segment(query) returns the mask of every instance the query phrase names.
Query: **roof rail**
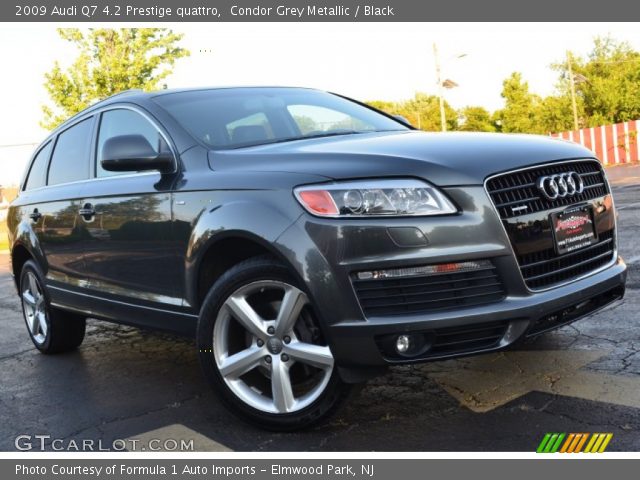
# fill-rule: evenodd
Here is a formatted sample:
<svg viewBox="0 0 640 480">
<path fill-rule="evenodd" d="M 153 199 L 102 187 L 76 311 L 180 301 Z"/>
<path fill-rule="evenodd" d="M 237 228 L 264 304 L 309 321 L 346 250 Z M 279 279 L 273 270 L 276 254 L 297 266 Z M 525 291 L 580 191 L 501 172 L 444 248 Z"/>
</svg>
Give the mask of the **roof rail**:
<svg viewBox="0 0 640 480">
<path fill-rule="evenodd" d="M 143 93 L 145 92 L 141 89 L 129 89 L 111 95 L 103 99 L 98 102 L 96 102 L 96 104 L 101 103 L 112 98 L 120 96 Z"/>
<path fill-rule="evenodd" d="M 144 93 L 143 89 L 131 89 L 122 91 L 109 96 L 94 103 L 89 106 L 85 109 L 75 114 L 67 119 L 60 125 L 53 130 L 57 130 L 59 127 L 68 123 L 72 120 L 85 113 L 99 106 L 103 103 L 115 97 Z"/>
</svg>

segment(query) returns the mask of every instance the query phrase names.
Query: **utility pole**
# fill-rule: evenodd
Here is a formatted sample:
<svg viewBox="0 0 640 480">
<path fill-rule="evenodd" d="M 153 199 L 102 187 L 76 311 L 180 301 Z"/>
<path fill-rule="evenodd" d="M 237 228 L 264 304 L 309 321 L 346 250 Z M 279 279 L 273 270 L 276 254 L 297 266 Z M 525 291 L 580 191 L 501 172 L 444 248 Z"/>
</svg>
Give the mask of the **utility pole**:
<svg viewBox="0 0 640 480">
<path fill-rule="evenodd" d="M 438 52 L 437 46 L 435 42 L 433 44 L 433 49 L 435 61 L 436 78 L 438 86 L 439 106 L 440 110 L 441 128 L 442 132 L 446 132 L 446 119 L 444 103 L 443 92 L 443 88 L 441 76 L 441 70 Z"/>
<path fill-rule="evenodd" d="M 575 88 L 575 79 L 573 73 L 572 66 L 572 62 L 571 51 L 566 52 L 567 57 L 568 75 L 569 73 L 570 88 L 572 105 L 574 124 L 574 130 L 579 130 L 578 117 L 576 97 Z"/>
</svg>

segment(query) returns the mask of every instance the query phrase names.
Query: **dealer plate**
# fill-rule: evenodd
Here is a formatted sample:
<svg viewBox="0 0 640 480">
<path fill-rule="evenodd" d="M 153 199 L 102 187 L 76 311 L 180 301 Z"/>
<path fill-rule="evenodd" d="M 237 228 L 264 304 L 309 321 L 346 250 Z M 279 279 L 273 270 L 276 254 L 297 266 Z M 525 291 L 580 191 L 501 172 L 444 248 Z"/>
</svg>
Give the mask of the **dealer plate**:
<svg viewBox="0 0 640 480">
<path fill-rule="evenodd" d="M 594 218 L 591 206 L 580 206 L 578 207 L 572 207 L 561 212 L 557 212 L 550 214 L 550 223 L 553 233 L 557 253 L 560 255 L 576 251 L 594 244 L 598 241 L 593 218 Z"/>
</svg>

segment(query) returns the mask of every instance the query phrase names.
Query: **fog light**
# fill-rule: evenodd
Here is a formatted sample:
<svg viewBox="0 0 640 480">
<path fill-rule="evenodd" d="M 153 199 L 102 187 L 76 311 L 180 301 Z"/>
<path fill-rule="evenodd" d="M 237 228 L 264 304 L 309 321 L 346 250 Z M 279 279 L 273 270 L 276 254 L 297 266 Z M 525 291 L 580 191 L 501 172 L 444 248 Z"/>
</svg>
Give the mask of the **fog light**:
<svg viewBox="0 0 640 480">
<path fill-rule="evenodd" d="M 410 346 L 410 337 L 406 335 L 400 335 L 397 337 L 396 344 L 396 348 L 397 352 L 402 354 L 407 352 L 409 350 Z"/>
</svg>

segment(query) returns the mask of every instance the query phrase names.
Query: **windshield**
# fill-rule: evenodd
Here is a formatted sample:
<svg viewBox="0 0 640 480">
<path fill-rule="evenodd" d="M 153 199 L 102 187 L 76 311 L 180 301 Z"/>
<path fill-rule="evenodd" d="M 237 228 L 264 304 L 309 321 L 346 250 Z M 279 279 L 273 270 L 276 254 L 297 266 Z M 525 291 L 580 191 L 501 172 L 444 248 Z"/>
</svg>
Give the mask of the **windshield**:
<svg viewBox="0 0 640 480">
<path fill-rule="evenodd" d="M 154 97 L 154 101 L 169 113 L 190 133 L 209 147 L 215 149 L 226 149 L 327 136 L 356 134 L 383 131 L 396 131 L 409 130 L 403 124 L 366 107 L 332 94 L 313 90 L 286 88 L 238 88 L 189 91 L 165 94 Z"/>
</svg>

